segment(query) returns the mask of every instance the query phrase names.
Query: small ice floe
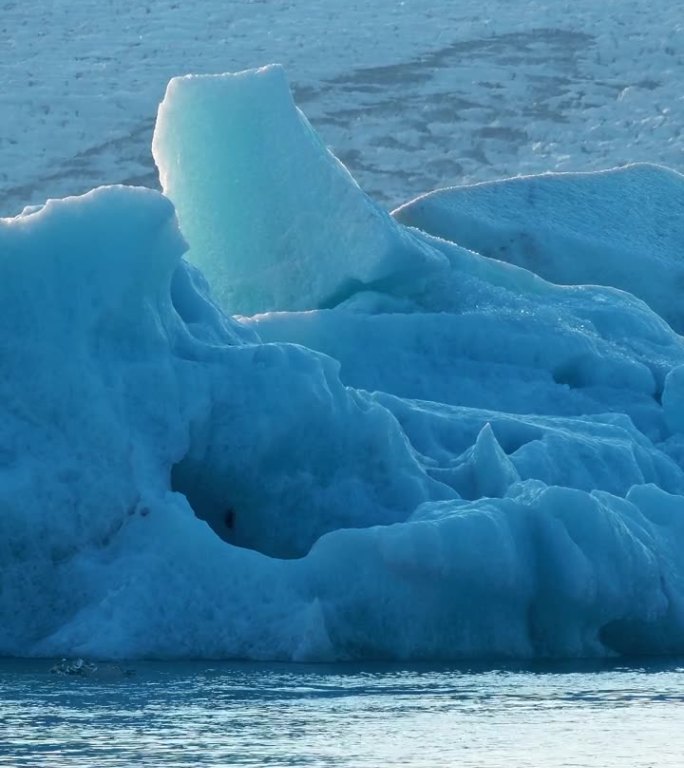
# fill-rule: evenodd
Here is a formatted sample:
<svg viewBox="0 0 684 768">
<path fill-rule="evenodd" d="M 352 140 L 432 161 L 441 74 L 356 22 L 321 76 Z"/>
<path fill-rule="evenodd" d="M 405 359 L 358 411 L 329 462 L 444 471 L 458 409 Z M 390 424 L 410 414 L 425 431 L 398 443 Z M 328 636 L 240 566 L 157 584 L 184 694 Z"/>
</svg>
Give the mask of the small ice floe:
<svg viewBox="0 0 684 768">
<path fill-rule="evenodd" d="M 74 660 L 63 658 L 50 669 L 51 673 L 64 676 L 66 675 L 75 676 L 104 678 L 117 677 L 127 677 L 134 674 L 134 670 L 121 667 L 120 665 L 107 663 L 103 664 L 97 664 L 78 658 Z"/>
<path fill-rule="evenodd" d="M 73 660 L 63 658 L 50 669 L 52 673 L 60 675 L 70 675 L 91 676 L 97 669 L 97 665 L 80 658 Z"/>
</svg>

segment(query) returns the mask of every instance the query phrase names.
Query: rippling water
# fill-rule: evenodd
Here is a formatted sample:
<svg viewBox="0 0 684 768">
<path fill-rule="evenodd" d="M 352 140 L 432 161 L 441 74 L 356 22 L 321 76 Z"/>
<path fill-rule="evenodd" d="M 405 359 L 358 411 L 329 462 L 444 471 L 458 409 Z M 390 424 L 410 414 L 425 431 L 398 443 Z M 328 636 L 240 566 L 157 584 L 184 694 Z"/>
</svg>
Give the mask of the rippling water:
<svg viewBox="0 0 684 768">
<path fill-rule="evenodd" d="M 418 666 L 313 666 L 199 663 L 133 664 L 130 677 L 106 669 L 88 678 L 51 674 L 51 662 L 0 662 L 0 765 L 13 767 L 118 766 L 422 766 L 602 766 L 682 766 L 684 756 L 684 667 L 673 661 L 641 666 L 582 665 L 482 668 Z"/>
</svg>

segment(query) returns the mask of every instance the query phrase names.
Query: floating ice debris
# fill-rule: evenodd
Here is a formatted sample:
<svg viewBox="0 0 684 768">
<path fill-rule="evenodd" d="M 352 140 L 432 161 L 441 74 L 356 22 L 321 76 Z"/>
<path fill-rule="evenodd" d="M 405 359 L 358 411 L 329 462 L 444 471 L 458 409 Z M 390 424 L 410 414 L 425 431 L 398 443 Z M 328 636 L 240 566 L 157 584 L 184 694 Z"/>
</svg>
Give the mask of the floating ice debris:
<svg viewBox="0 0 684 768">
<path fill-rule="evenodd" d="M 98 670 L 96 665 L 81 658 L 71 660 L 63 658 L 49 670 L 52 674 L 67 675 L 90 676 Z"/>
<path fill-rule="evenodd" d="M 50 673 L 66 676 L 79 676 L 84 677 L 107 678 L 129 677 L 136 673 L 133 669 L 124 667 L 118 664 L 106 662 L 98 662 L 97 664 L 85 660 L 81 658 L 73 659 L 63 658 L 50 669 Z"/>
</svg>

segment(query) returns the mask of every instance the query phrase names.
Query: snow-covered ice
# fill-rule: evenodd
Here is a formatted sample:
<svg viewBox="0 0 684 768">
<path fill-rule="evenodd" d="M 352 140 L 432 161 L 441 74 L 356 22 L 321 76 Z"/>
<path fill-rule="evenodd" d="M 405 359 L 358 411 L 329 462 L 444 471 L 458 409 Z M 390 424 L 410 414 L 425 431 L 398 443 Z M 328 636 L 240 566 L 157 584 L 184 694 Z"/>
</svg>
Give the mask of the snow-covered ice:
<svg viewBox="0 0 684 768">
<path fill-rule="evenodd" d="M 684 176 L 661 167 L 634 165 L 608 172 L 589 174 L 551 174 L 442 190 L 417 199 L 394 212 L 395 217 L 403 223 L 460 244 L 487 256 L 522 266 L 555 283 L 610 285 L 628 291 L 646 302 L 680 333 L 684 331 L 684 309 L 681 304 L 681 293 L 684 286 Z M 652 279 L 653 275 L 667 275 L 666 279 Z"/>
<path fill-rule="evenodd" d="M 360 189 L 293 104 L 282 69 L 270 67 L 233 75 L 179 78 L 170 83 L 159 113 L 154 149 L 163 191 L 114 185 L 33 208 L 0 223 L 0 584 L 0 654 L 84 657 L 229 657 L 310 660 L 332 659 L 581 656 L 684 651 L 684 341 L 676 331 L 683 177 L 673 171 L 641 165 L 609 174 L 543 177 L 444 192 L 412 203 L 390 216 Z M 539 261 L 530 259 L 525 242 L 539 243 Z M 619 256 L 636 265 L 632 277 Z"/>
<path fill-rule="evenodd" d="M 683 172 L 684 95 L 681 74 L 684 63 L 684 23 L 679 2 L 668 0 L 621 0 L 607 4 L 589 0 L 369 0 L 266 2 L 255 0 L 154 0 L 56 0 L 36 3 L 4 2 L 0 29 L 0 215 L 16 214 L 26 203 L 84 192 L 103 181 L 156 184 L 150 149 L 154 112 L 169 79 L 178 74 L 236 71 L 275 60 L 285 65 L 295 88 L 296 98 L 320 133 L 373 198 L 391 207 L 434 188 L 554 170 L 597 170 L 639 161 L 661 163 Z"/>
</svg>

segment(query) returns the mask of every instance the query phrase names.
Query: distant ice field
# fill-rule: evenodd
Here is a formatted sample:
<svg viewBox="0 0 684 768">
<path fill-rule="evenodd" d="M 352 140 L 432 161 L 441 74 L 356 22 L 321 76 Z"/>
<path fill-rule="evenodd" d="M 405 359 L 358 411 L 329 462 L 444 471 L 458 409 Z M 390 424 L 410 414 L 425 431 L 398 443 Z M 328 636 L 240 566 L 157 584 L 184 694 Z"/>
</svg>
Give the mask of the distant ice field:
<svg viewBox="0 0 684 768">
<path fill-rule="evenodd" d="M 16 213 L 27 203 L 83 192 L 103 182 L 158 184 L 149 148 L 156 111 L 168 79 L 177 74 L 234 71 L 278 60 L 286 66 L 298 102 L 319 132 L 370 195 L 390 208 L 436 187 L 553 170 L 593 170 L 638 161 L 657 162 L 683 171 L 684 88 L 684 20 L 678 2 L 627 0 L 602 4 L 587 0 L 513 3 L 502 0 L 418 0 L 332 3 L 324 0 L 261 3 L 257 0 L 201 0 L 192 4 L 161 0 L 149 4 L 123 0 L 55 0 L 49 3 L 4 2 L 0 19 L 0 216 Z"/>
</svg>

